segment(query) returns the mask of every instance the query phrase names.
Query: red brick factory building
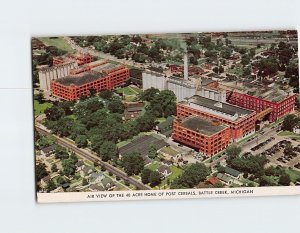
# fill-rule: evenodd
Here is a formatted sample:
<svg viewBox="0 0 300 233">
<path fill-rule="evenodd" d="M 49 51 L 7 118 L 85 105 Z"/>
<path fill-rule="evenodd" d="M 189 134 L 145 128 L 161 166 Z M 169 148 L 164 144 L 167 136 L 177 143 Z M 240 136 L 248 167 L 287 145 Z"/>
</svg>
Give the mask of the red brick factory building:
<svg viewBox="0 0 300 233">
<path fill-rule="evenodd" d="M 89 95 L 91 89 L 95 89 L 97 93 L 98 92 L 105 89 L 110 90 L 122 86 L 126 83 L 129 78 L 129 69 L 122 65 L 115 65 L 110 63 L 101 62 L 97 65 L 93 65 L 86 71 L 78 73 L 74 71 L 70 73 L 70 75 L 51 81 L 51 90 L 53 95 L 62 99 L 71 101 L 79 99 L 82 95 Z"/>
<path fill-rule="evenodd" d="M 215 120 L 211 120 L 192 115 L 185 118 L 176 118 L 173 123 L 173 132 L 172 137 L 177 141 L 179 141 L 196 149 L 208 156 L 211 156 L 225 149 L 229 145 L 231 137 L 231 132 L 229 126 L 223 124 L 219 121 Z"/>
<path fill-rule="evenodd" d="M 255 132 L 256 112 L 252 110 L 247 109 L 232 105 L 233 104 L 224 103 L 214 100 L 197 95 L 194 95 L 186 100 L 177 103 L 177 120 L 182 121 L 186 118 L 190 116 L 198 116 L 198 117 L 216 122 L 220 122 L 220 124 L 228 126 L 229 130 L 230 140 L 233 141 L 238 141 L 254 133 Z M 173 133 L 172 137 L 176 140 L 183 143 L 190 145 L 187 140 L 190 140 L 190 135 L 182 135 L 180 138 L 177 130 L 178 125 L 175 121 L 173 128 Z M 219 151 L 220 148 L 218 144 L 216 148 L 208 148 L 207 150 L 212 152 Z M 223 143 L 221 148 L 227 147 L 227 144 Z M 208 156 L 215 153 L 208 153 Z M 216 145 L 210 144 L 214 147 Z M 202 151 L 200 147 L 200 151 Z"/>
<path fill-rule="evenodd" d="M 273 88 L 252 88 L 246 92 L 232 91 L 234 92 L 227 91 L 227 102 L 247 109 L 255 110 L 258 115 L 261 113 L 261 117 L 265 117 L 269 122 L 273 122 L 289 113 L 294 111 L 295 102 L 296 98 L 296 94 Z"/>
</svg>

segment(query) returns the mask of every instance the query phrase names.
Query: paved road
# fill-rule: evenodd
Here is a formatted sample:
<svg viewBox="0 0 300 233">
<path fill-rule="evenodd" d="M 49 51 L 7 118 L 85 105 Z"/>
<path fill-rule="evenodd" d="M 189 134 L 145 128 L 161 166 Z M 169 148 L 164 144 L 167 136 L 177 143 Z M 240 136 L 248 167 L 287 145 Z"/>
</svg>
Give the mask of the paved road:
<svg viewBox="0 0 300 233">
<path fill-rule="evenodd" d="M 74 152 L 81 157 L 86 159 L 92 162 L 97 162 L 101 165 L 105 167 L 109 172 L 111 172 L 117 176 L 118 176 L 124 180 L 126 180 L 131 184 L 137 187 L 137 189 L 142 190 L 150 190 L 152 189 L 142 183 L 130 177 L 124 172 L 120 170 L 108 163 L 103 161 L 96 156 L 89 152 L 81 149 L 76 146 L 75 146 L 70 142 L 55 135 L 53 135 L 57 139 L 57 143 L 62 146 L 67 148 Z M 36 128 L 38 132 L 44 135 L 48 135 L 53 134 L 50 133 L 41 126 L 36 124 Z"/>
</svg>

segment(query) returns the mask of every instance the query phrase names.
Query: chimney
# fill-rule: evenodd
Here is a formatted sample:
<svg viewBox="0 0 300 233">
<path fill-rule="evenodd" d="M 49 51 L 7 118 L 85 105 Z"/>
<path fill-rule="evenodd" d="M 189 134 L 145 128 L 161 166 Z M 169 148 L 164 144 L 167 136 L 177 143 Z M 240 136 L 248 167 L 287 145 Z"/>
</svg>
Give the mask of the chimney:
<svg viewBox="0 0 300 233">
<path fill-rule="evenodd" d="M 186 52 L 184 55 L 184 80 L 188 80 L 188 57 Z"/>
</svg>

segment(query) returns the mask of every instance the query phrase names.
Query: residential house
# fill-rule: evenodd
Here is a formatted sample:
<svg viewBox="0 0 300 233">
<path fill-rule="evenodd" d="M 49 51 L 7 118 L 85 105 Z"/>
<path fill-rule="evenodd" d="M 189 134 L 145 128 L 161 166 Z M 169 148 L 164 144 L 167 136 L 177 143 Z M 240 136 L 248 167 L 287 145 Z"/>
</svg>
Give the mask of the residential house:
<svg viewBox="0 0 300 233">
<path fill-rule="evenodd" d="M 237 179 L 239 179 L 241 177 L 242 173 L 234 169 L 229 167 L 225 167 L 225 172 L 226 174 L 231 176 Z"/>
<path fill-rule="evenodd" d="M 104 177 L 103 173 L 100 172 L 100 173 L 93 172 L 90 176 L 89 181 L 91 183 L 98 183 L 102 181 L 105 177 Z"/>
<path fill-rule="evenodd" d="M 217 176 L 217 178 L 225 183 L 225 184 L 230 185 L 233 183 L 233 178 L 226 174 L 220 173 L 218 173 Z"/>
<path fill-rule="evenodd" d="M 103 185 L 104 188 L 109 191 L 112 190 L 115 186 L 114 182 L 109 178 L 107 177 L 103 179 L 101 180 L 103 181 L 101 181 Z"/>
<path fill-rule="evenodd" d="M 209 178 L 208 177 L 207 182 L 213 185 L 217 184 L 217 183 L 221 182 L 220 179 L 214 176 L 213 176 Z"/>
<path fill-rule="evenodd" d="M 79 160 L 76 164 L 76 170 L 78 171 L 82 170 L 85 165 L 83 161 L 81 160 Z"/>
<path fill-rule="evenodd" d="M 159 172 L 162 177 L 166 177 L 170 175 L 172 172 L 169 166 L 163 165 L 162 165 L 156 170 Z"/>
<path fill-rule="evenodd" d="M 82 169 L 80 171 L 80 176 L 84 178 L 89 177 L 92 172 L 93 172 L 93 168 L 89 166 L 85 166 L 85 164 Z"/>
<path fill-rule="evenodd" d="M 47 147 L 41 149 L 41 151 L 42 155 L 46 156 L 46 157 L 50 155 L 55 151 L 56 147 L 56 145 L 54 144 L 52 145 L 51 145 Z"/>
<path fill-rule="evenodd" d="M 162 160 L 161 163 L 166 166 L 168 166 L 168 167 L 173 165 L 173 163 L 171 161 L 167 160 Z"/>
</svg>

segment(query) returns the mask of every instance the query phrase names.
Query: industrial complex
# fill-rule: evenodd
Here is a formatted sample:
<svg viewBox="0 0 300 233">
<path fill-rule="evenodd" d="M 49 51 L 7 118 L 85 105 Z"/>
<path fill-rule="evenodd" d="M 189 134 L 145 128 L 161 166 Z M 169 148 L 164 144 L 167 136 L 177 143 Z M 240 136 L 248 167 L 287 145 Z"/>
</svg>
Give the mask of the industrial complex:
<svg viewBox="0 0 300 233">
<path fill-rule="evenodd" d="M 273 32 L 214 33 L 96 36 L 85 36 L 37 38 L 32 39 L 35 131 L 35 139 L 38 192 L 74 192 L 99 191 L 185 189 L 207 188 L 300 185 L 300 117 L 298 63 L 296 33 Z"/>
<path fill-rule="evenodd" d="M 179 142 L 190 146 L 198 150 L 205 155 L 211 156 L 226 148 L 230 143 L 239 141 L 255 133 L 256 123 L 263 120 L 267 120 L 272 123 L 279 118 L 295 110 L 294 109 L 296 95 L 290 91 L 284 90 L 276 90 L 269 87 L 262 87 L 247 83 L 246 91 L 242 92 L 233 86 L 227 87 L 220 85 L 218 80 L 197 75 L 189 76 L 188 68 L 187 55 L 184 55 L 183 77 L 172 76 L 172 71 L 179 72 L 172 67 L 170 68 L 171 72 L 170 77 L 161 73 L 147 70 L 143 74 L 143 89 L 145 90 L 152 87 L 161 90 L 169 90 L 173 91 L 177 98 L 177 111 L 176 120 L 174 121 L 172 138 Z M 206 123 L 210 128 L 203 133 L 196 128 L 202 128 Z"/>
</svg>

